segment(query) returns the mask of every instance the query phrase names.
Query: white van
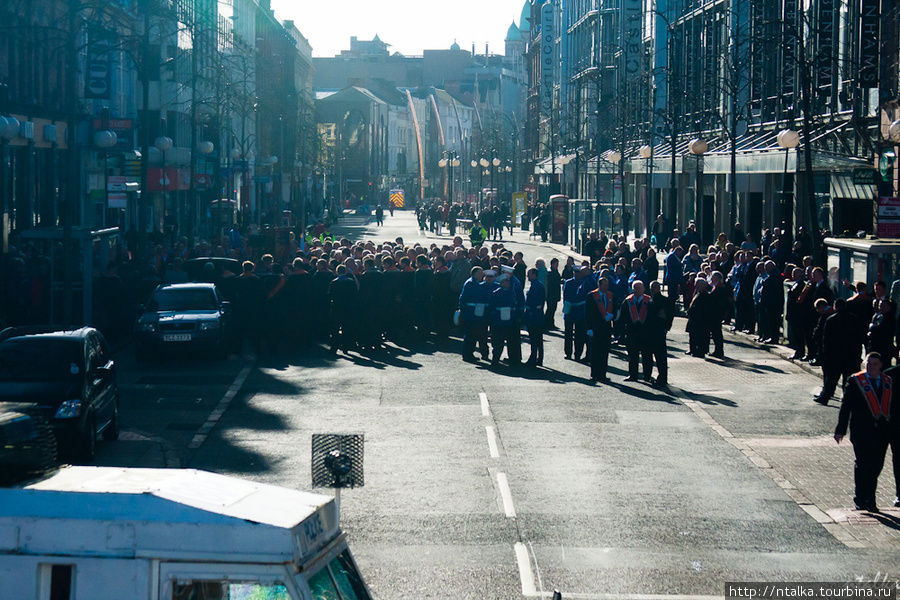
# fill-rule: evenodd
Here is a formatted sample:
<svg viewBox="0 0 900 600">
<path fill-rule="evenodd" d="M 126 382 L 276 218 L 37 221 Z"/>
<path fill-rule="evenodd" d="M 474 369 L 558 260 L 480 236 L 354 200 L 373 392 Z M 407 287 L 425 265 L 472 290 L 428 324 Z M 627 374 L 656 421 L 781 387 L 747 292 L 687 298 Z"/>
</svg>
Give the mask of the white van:
<svg viewBox="0 0 900 600">
<path fill-rule="evenodd" d="M 196 470 L 89 467 L 66 467 L 51 477 L 25 487 L 0 489 L 0 600 L 371 600 L 371 595 L 358 570 L 339 525 L 339 509 L 333 498 Z"/>
</svg>

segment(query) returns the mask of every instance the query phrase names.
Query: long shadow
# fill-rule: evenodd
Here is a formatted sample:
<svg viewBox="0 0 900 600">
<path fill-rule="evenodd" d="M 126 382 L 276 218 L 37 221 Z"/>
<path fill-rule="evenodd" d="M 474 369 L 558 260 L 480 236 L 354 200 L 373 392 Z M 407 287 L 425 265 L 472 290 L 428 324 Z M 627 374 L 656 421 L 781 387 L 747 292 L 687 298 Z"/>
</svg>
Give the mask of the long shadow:
<svg viewBox="0 0 900 600">
<path fill-rule="evenodd" d="M 870 513 L 872 517 L 878 521 L 883 525 L 892 529 L 900 531 L 900 518 L 887 514 L 879 512 L 874 513 Z"/>
<path fill-rule="evenodd" d="M 723 359 L 710 359 L 716 364 L 729 368 L 760 374 L 770 373 L 787 374 L 787 372 L 779 368 L 767 365 L 761 365 L 740 360 L 734 358 L 726 357 Z"/>
<path fill-rule="evenodd" d="M 641 387 L 635 387 L 622 383 L 611 381 L 603 385 L 614 388 L 627 395 L 653 401 L 676 405 L 681 405 L 679 401 L 663 389 L 657 389 Z"/>
<path fill-rule="evenodd" d="M 691 399 L 703 404 L 710 405 L 721 405 L 737 409 L 738 405 L 736 402 L 700 393 L 692 392 L 686 392 Z"/>
</svg>

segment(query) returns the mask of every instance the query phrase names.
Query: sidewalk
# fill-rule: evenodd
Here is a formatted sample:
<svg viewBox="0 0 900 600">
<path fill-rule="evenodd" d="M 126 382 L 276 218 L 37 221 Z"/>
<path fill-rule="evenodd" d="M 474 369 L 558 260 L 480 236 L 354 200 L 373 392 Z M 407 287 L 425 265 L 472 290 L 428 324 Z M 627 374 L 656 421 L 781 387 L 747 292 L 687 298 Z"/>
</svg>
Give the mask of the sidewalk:
<svg viewBox="0 0 900 600">
<path fill-rule="evenodd" d="M 813 394 L 821 387 L 821 374 L 808 364 L 789 361 L 790 351 L 782 346 L 760 346 L 742 334 L 725 334 L 725 360 L 694 358 L 681 353 L 687 349 L 686 319 L 677 318 L 670 337 L 670 381 L 682 401 L 719 436 L 743 454 L 785 491 L 786 495 L 841 542 L 850 548 L 900 549 L 900 508 L 893 508 L 895 487 L 889 451 L 879 482 L 877 503 L 882 513 L 873 514 L 853 510 L 853 451 L 850 443 L 836 444 L 832 438 L 840 404 L 839 397 L 824 408 L 812 401 Z"/>
</svg>

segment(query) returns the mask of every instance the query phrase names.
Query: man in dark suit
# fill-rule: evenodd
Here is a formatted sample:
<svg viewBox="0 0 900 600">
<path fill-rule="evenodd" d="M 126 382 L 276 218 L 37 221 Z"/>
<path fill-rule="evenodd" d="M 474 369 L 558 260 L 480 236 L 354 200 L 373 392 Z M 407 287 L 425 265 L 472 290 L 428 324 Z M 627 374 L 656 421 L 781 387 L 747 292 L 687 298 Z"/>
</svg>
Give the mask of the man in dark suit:
<svg viewBox="0 0 900 600">
<path fill-rule="evenodd" d="M 722 331 L 722 324 L 729 311 L 731 298 L 732 294 L 725 284 L 723 274 L 715 270 L 710 277 L 712 288 L 710 292 L 711 304 L 715 313 L 710 317 L 712 326 L 711 335 L 714 345 L 714 349 L 712 356 L 720 359 L 724 358 L 724 341 Z"/>
<path fill-rule="evenodd" d="M 637 381 L 639 364 L 643 364 L 643 377 L 645 381 L 651 381 L 651 375 L 653 364 L 653 357 L 650 350 L 648 333 L 647 318 L 649 313 L 651 297 L 645 294 L 644 284 L 638 280 L 633 283 L 632 287 L 633 293 L 625 298 L 620 308 L 619 317 L 624 322 L 626 331 L 626 344 L 629 366 L 629 374 L 625 381 Z"/>
<path fill-rule="evenodd" d="M 674 317 L 674 300 L 662 294 L 660 283 L 653 280 L 649 285 L 651 301 L 647 319 L 650 349 L 657 369 L 656 385 L 660 387 L 667 387 L 667 333 L 671 328 Z"/>
<path fill-rule="evenodd" d="M 839 378 L 843 376 L 845 385 L 859 369 L 863 342 L 863 337 L 855 316 L 850 311 L 845 300 L 839 299 L 834 302 L 834 313 L 826 317 L 823 328 L 820 356 L 823 371 L 824 383 L 820 394 L 813 399 L 824 406 L 834 394 Z"/>
<path fill-rule="evenodd" d="M 586 302 L 586 320 L 587 334 L 590 346 L 590 351 L 591 381 L 608 382 L 608 359 L 611 341 L 612 325 L 615 315 L 615 309 L 613 295 L 609 290 L 609 280 L 605 277 L 600 277 L 598 287 L 590 293 Z"/>
<path fill-rule="evenodd" d="M 875 501 L 878 477 L 882 469 L 890 439 L 890 425 L 889 416 L 891 412 L 892 379 L 881 371 L 883 362 L 880 354 L 872 352 L 867 355 L 865 361 L 865 370 L 852 376 L 845 387 L 838 423 L 833 437 L 839 445 L 849 429 L 855 456 L 854 472 L 855 488 L 854 502 L 857 510 L 878 511 Z"/>
<path fill-rule="evenodd" d="M 895 482 L 895 494 L 894 507 L 900 507 L 900 402 L 891 402 L 890 411 L 890 438 L 889 442 L 892 454 L 892 460 Z M 895 382 L 900 375 L 900 361 L 898 361 L 898 365 L 885 370 L 884 375 L 890 377 Z"/>
</svg>

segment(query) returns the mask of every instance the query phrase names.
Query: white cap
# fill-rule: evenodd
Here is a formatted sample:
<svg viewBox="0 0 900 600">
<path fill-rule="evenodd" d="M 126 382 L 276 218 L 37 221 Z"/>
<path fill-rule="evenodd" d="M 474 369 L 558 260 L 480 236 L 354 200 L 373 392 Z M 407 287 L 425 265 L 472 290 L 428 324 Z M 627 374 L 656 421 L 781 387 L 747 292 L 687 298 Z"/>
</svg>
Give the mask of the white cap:
<svg viewBox="0 0 900 600">
<path fill-rule="evenodd" d="M 486 270 L 483 272 L 486 277 L 494 277 L 497 275 L 497 271 L 492 269 L 488 269 L 490 270 Z"/>
</svg>

